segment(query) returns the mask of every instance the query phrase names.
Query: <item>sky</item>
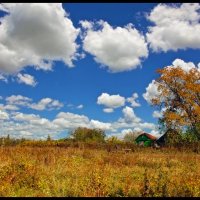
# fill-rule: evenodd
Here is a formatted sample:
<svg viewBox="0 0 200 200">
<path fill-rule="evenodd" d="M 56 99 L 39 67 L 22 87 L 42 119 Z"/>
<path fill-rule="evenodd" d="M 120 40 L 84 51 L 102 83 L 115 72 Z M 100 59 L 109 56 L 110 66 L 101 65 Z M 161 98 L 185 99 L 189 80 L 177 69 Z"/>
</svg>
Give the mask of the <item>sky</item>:
<svg viewBox="0 0 200 200">
<path fill-rule="evenodd" d="M 69 133 L 78 127 L 99 128 L 104 130 L 107 136 L 116 136 L 121 138 L 130 131 L 144 131 L 159 136 L 157 121 L 163 112 L 152 106 L 151 99 L 160 93 L 157 89 L 156 80 L 159 76 L 155 70 L 165 67 L 181 67 L 185 70 L 195 67 L 200 69 L 200 4 L 196 3 L 171 4 L 147 3 L 26 3 L 2 3 L 0 7 L 0 135 L 5 137 L 8 133 L 11 137 L 20 138 L 46 139 L 48 135 L 55 139 L 67 137 Z"/>
</svg>

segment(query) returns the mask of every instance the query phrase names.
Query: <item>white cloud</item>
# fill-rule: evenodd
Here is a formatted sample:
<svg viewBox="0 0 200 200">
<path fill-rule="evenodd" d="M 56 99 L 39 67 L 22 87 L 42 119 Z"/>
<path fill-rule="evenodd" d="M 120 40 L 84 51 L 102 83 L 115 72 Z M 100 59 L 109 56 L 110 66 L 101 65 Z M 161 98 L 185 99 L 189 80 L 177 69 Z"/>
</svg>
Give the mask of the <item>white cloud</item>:
<svg viewBox="0 0 200 200">
<path fill-rule="evenodd" d="M 118 108 L 119 107 L 124 106 L 125 102 L 125 98 L 119 95 L 120 94 L 116 95 L 110 95 L 107 93 L 103 93 L 98 97 L 97 102 L 97 104 L 106 106 L 106 107 L 114 109 L 114 108 Z M 109 111 L 111 111 L 110 109 Z"/>
<path fill-rule="evenodd" d="M 66 106 L 71 109 L 81 109 L 85 106 L 83 104 L 77 105 L 71 104 L 73 103 L 68 103 Z"/>
<path fill-rule="evenodd" d="M 32 121 L 40 119 L 39 115 L 31 114 L 27 114 L 16 112 L 18 113 L 16 113 L 11 117 L 15 120 L 20 121 L 25 121 L 32 122 Z"/>
<path fill-rule="evenodd" d="M 63 105 L 63 104 L 57 100 L 54 100 L 50 98 L 44 98 L 42 99 L 37 103 L 30 104 L 29 107 L 36 110 L 42 110 L 49 109 L 47 110 L 59 109 L 64 106 Z"/>
<path fill-rule="evenodd" d="M 110 130 L 111 128 L 111 123 L 107 123 L 101 122 L 97 120 L 91 120 L 90 123 L 91 128 L 95 128 L 105 130 Z"/>
<path fill-rule="evenodd" d="M 124 137 L 126 134 L 131 133 L 132 133 L 133 130 L 131 129 L 123 129 L 121 132 L 121 137 Z"/>
<path fill-rule="evenodd" d="M 143 95 L 144 99 L 150 104 L 151 104 L 151 100 L 154 98 L 155 98 L 159 97 L 160 93 L 158 90 L 158 82 L 157 82 L 154 80 L 152 80 L 152 81 L 148 86 L 146 89 L 146 91 Z"/>
<path fill-rule="evenodd" d="M 92 22 L 90 22 L 86 20 L 82 20 L 79 22 L 84 29 L 92 29 L 94 25 L 94 23 Z"/>
<path fill-rule="evenodd" d="M 132 130 L 136 132 L 141 132 L 143 130 L 141 128 L 137 127 L 136 127 Z"/>
<path fill-rule="evenodd" d="M 90 122 L 87 116 L 83 115 L 80 115 L 72 113 L 66 112 L 67 113 L 63 112 L 60 112 L 53 121 L 53 123 L 59 126 L 60 127 L 68 129 L 71 129 L 79 127 L 87 127 L 89 126 L 89 122 Z"/>
<path fill-rule="evenodd" d="M 39 127 L 42 127 L 50 129 L 52 128 L 54 128 L 52 129 L 57 128 L 57 127 L 47 119 L 45 118 L 41 118 L 39 115 L 31 114 L 18 113 L 20 112 L 16 113 L 12 116 L 12 119 L 17 120 L 15 121 L 27 122 L 31 125 Z"/>
<path fill-rule="evenodd" d="M 111 130 L 112 128 L 112 124 L 110 123 L 106 123 L 96 120 L 92 119 L 91 121 L 87 116 L 83 115 L 80 115 L 72 113 L 66 112 L 60 112 L 53 121 L 53 123 L 57 125 L 61 128 L 68 129 L 72 129 L 80 127 L 95 128 L 101 129 L 104 130 Z"/>
<path fill-rule="evenodd" d="M 26 96 L 17 95 L 13 95 L 11 96 L 6 98 L 6 100 L 7 104 L 12 105 L 16 105 L 24 107 L 29 108 L 36 110 L 51 110 L 55 109 L 57 110 L 64 106 L 63 103 L 62 103 L 57 100 L 56 100 L 49 98 L 45 98 L 41 99 L 38 103 L 33 103 L 31 98 L 25 97 Z"/>
<path fill-rule="evenodd" d="M 102 110 L 106 113 L 111 113 L 115 110 L 112 108 L 105 108 Z"/>
<path fill-rule="evenodd" d="M 146 35 L 151 48 L 156 52 L 161 50 L 165 52 L 171 50 L 177 51 L 179 49 L 184 49 L 188 48 L 199 49 L 200 47 L 200 22 L 199 24 L 200 16 L 199 10 L 200 8 L 200 3 L 184 3 L 179 6 L 170 6 L 166 4 L 160 4 L 155 7 L 151 12 L 147 18 L 156 25 L 149 27 L 149 31 Z"/>
<path fill-rule="evenodd" d="M 188 72 L 192 69 L 197 68 L 200 72 L 200 68 L 198 66 L 194 66 L 196 65 L 192 62 L 186 62 L 180 59 L 175 59 L 172 64 L 171 66 L 167 66 L 168 69 L 172 68 L 176 68 L 179 67 L 186 72 Z"/>
<path fill-rule="evenodd" d="M 162 117 L 162 113 L 158 111 L 154 111 L 153 113 L 153 117 L 156 118 L 161 118 Z"/>
<path fill-rule="evenodd" d="M 8 104 L 13 105 L 28 106 L 32 100 L 31 98 L 25 97 L 21 95 L 12 95 L 6 98 L 7 105 Z"/>
<path fill-rule="evenodd" d="M 28 135 L 28 137 L 33 135 L 34 134 L 28 131 L 24 131 L 22 130 L 21 129 L 20 134 L 27 137 Z"/>
<path fill-rule="evenodd" d="M 19 109 L 18 107 L 14 105 L 10 105 L 8 104 L 6 105 L 0 104 L 0 110 L 14 110 L 12 111 L 16 110 L 20 110 Z"/>
<path fill-rule="evenodd" d="M 135 100 L 138 98 L 138 94 L 137 93 L 133 93 L 132 95 L 133 96 L 126 99 L 127 102 L 131 103 L 132 108 L 133 107 L 137 107 L 141 106 L 140 103 L 139 103 Z"/>
<path fill-rule="evenodd" d="M 32 76 L 28 74 L 24 74 L 18 73 L 17 76 L 18 79 L 16 80 L 20 83 L 23 83 L 27 85 L 29 85 L 35 87 L 37 83 L 33 76 Z"/>
<path fill-rule="evenodd" d="M 0 74 L 0 80 L 5 82 L 8 83 L 8 81 L 7 77 L 3 76 L 5 75 Z"/>
<path fill-rule="evenodd" d="M 141 129 L 137 127 L 136 127 L 132 129 L 128 128 L 130 129 L 123 129 L 121 132 L 120 138 L 124 138 L 125 135 L 129 133 L 133 133 L 135 138 L 136 138 L 143 132 L 142 129 Z"/>
<path fill-rule="evenodd" d="M 108 138 L 113 137 L 113 136 L 118 138 L 119 140 L 123 140 L 124 136 L 128 133 L 133 131 L 130 129 L 124 129 L 119 132 L 113 132 L 106 137 Z"/>
<path fill-rule="evenodd" d="M 0 120 L 8 120 L 9 118 L 8 112 L 7 114 L 5 111 L 1 111 L 0 109 Z"/>
<path fill-rule="evenodd" d="M 0 123 L 1 134 L 5 132 L 13 137 L 21 137 L 32 138 L 43 139 L 47 138 L 48 133 L 49 134 L 52 136 L 56 136 L 61 130 L 57 125 L 52 123 L 52 122 L 45 118 L 41 118 L 39 115 L 31 114 L 26 114 L 18 112 L 15 112 L 11 113 L 11 117 L 12 116 L 10 121 L 4 122 L 4 124 L 3 124 Z"/>
<path fill-rule="evenodd" d="M 136 116 L 134 112 L 133 108 L 126 106 L 127 107 L 123 108 L 122 113 L 123 111 L 125 121 L 128 123 L 133 122 L 137 123 L 141 121 L 141 119 Z"/>
<path fill-rule="evenodd" d="M 83 107 L 83 105 L 81 104 L 76 107 L 78 109 L 82 109 Z"/>
<path fill-rule="evenodd" d="M 157 126 L 156 125 L 152 123 L 145 122 L 143 123 L 139 123 L 138 126 L 139 128 L 144 129 L 150 129 L 155 130 L 155 129 Z"/>
<path fill-rule="evenodd" d="M 129 71 L 134 69 L 138 67 L 141 63 L 141 58 L 145 58 L 148 56 L 148 52 L 147 45 L 145 41 L 144 36 L 138 32 L 138 30 L 134 28 L 132 24 L 129 24 L 123 28 L 119 27 L 114 28 L 104 21 L 101 20 L 95 23 L 84 21 L 80 21 L 80 23 L 85 30 L 83 37 L 83 47 L 85 51 L 93 55 L 96 62 L 101 64 L 107 66 L 110 72 L 116 72 Z M 94 29 L 99 25 L 99 31 Z"/>
<path fill-rule="evenodd" d="M 71 20 L 67 16 L 67 14 L 63 8 L 61 3 L 23 3 L 11 4 L 3 3 L 0 8 L 2 10 L 7 10 L 8 14 L 1 18 L 0 35 L 0 72 L 10 74 L 18 72 L 27 66 L 34 66 L 38 69 L 49 70 L 52 68 L 52 64 L 54 60 L 60 60 L 70 67 L 73 67 L 72 60 L 76 59 L 78 54 L 76 53 L 78 46 L 75 42 L 80 30 L 74 27 Z"/>
</svg>

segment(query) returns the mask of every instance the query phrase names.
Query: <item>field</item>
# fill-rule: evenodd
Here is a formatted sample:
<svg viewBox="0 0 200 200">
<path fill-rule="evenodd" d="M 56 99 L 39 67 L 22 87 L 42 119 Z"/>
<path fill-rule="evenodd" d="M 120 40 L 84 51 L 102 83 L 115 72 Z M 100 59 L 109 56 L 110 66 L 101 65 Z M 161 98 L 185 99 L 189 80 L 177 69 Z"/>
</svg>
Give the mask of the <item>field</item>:
<svg viewBox="0 0 200 200">
<path fill-rule="evenodd" d="M 111 197 L 122 196 L 164 197 L 169 196 L 191 196 L 200 197 L 200 153 L 179 151 L 176 149 L 163 149 L 141 148 L 135 151 L 126 153 L 122 151 L 113 151 L 109 152 L 101 149 L 89 149 L 53 147 L 22 147 L 16 146 L 14 147 L 0 147 L 0 196 L 7 197 L 41 197 L 45 196 L 54 197 L 67 197 L 71 196 L 78 197 L 94 197 L 107 196 Z"/>
</svg>

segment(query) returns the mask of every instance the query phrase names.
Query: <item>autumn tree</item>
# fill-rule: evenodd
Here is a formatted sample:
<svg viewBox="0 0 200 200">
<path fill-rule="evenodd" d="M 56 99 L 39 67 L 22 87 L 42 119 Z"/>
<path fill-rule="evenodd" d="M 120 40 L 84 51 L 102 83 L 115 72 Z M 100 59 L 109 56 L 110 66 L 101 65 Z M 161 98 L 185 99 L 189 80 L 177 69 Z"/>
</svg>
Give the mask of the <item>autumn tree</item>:
<svg viewBox="0 0 200 200">
<path fill-rule="evenodd" d="M 158 90 L 159 94 L 157 98 L 152 99 L 152 104 L 160 107 L 163 111 L 163 116 L 162 121 L 167 128 L 168 129 L 182 129 L 186 127 L 191 128 L 198 139 L 200 140 L 200 131 L 199 127 L 200 121 L 200 73 L 199 69 L 195 67 L 187 71 L 182 69 L 181 67 L 166 67 L 157 71 L 160 75 L 157 81 L 158 85 Z"/>
</svg>

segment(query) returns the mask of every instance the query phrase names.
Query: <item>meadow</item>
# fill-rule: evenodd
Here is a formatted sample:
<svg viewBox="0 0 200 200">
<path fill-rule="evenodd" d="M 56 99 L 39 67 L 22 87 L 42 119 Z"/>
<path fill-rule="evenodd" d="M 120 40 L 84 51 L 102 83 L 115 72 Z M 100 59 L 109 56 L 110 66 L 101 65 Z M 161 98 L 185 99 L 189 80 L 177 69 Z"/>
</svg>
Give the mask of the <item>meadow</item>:
<svg viewBox="0 0 200 200">
<path fill-rule="evenodd" d="M 200 197 L 200 155 L 198 152 L 186 151 L 174 148 L 163 148 L 159 149 L 147 148 L 137 148 L 127 152 L 120 150 L 116 150 L 108 151 L 104 149 L 97 149 L 70 147 L 42 147 L 20 146 L 0 147 L 0 196 L 3 197 L 131 197 Z"/>
</svg>

